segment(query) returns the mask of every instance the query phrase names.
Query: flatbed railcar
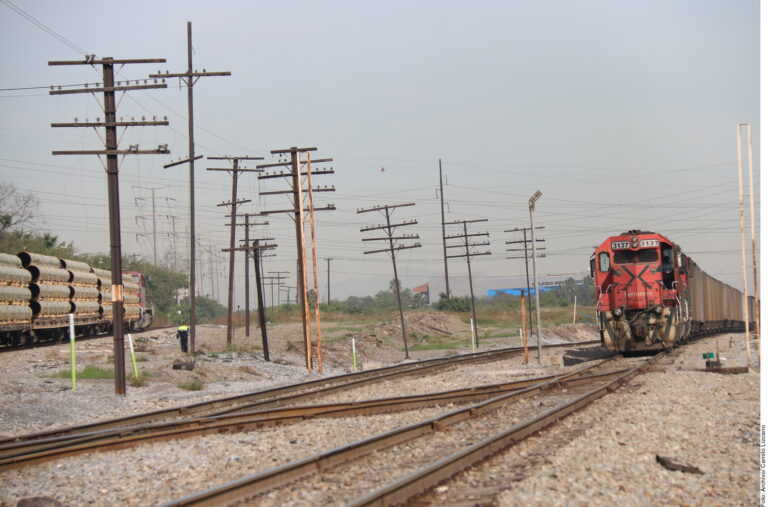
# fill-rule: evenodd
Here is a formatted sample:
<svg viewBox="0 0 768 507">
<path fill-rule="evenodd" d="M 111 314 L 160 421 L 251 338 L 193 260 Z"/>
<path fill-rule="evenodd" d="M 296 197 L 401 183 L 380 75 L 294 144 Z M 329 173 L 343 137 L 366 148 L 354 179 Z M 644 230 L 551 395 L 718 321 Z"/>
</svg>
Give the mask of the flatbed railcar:
<svg viewBox="0 0 768 507">
<path fill-rule="evenodd" d="M 597 247 L 590 261 L 591 272 L 595 283 L 596 309 L 602 343 L 607 348 L 618 352 L 662 350 L 670 348 L 690 337 L 723 332 L 744 331 L 743 293 L 707 274 L 673 242 L 663 235 L 647 231 L 631 230 L 618 235 L 610 237 Z M 748 304 L 750 326 L 753 322 L 752 312 L 753 302 L 750 296 Z"/>
<path fill-rule="evenodd" d="M 75 336 L 90 336 L 112 332 L 111 274 L 107 271 L 91 267 L 87 263 L 29 252 L 14 254 L 0 253 L 0 347 L 9 346 L 32 345 L 38 342 L 63 340 L 69 337 L 70 314 L 74 315 Z M 124 313 L 123 320 L 126 329 L 136 331 L 147 327 L 151 324 L 152 310 L 146 294 L 146 279 L 142 273 L 128 272 L 123 275 Z"/>
</svg>

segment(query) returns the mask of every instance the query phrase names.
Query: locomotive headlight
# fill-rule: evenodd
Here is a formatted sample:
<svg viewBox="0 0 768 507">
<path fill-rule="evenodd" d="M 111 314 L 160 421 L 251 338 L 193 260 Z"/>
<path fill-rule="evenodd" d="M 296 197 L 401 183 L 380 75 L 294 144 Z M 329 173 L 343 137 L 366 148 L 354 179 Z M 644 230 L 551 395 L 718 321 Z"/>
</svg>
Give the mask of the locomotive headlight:
<svg viewBox="0 0 768 507">
<path fill-rule="evenodd" d="M 621 308 L 617 308 L 613 310 L 614 315 L 617 317 L 621 316 L 622 312 L 622 310 Z"/>
<path fill-rule="evenodd" d="M 663 306 L 661 305 L 659 305 L 655 307 L 655 312 L 660 315 L 663 313 Z"/>
</svg>

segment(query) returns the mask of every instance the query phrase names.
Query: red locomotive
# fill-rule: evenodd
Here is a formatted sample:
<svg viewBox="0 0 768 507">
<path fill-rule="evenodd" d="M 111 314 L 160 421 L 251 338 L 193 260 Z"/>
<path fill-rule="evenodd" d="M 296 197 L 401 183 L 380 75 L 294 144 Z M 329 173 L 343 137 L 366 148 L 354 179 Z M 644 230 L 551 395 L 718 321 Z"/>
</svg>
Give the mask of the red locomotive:
<svg viewBox="0 0 768 507">
<path fill-rule="evenodd" d="M 597 315 L 603 346 L 618 352 L 667 349 L 691 336 L 711 333 L 743 330 L 742 293 L 706 274 L 690 258 L 683 254 L 679 246 L 661 234 L 645 231 L 631 230 L 616 236 L 609 237 L 596 250 L 590 261 L 597 302 Z"/>
</svg>

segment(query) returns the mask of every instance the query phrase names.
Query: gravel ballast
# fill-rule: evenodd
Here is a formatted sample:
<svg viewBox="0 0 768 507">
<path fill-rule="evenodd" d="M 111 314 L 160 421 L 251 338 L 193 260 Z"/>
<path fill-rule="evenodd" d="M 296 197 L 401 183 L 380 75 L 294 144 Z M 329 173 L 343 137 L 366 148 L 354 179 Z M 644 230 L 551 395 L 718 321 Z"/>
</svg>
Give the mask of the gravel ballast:
<svg viewBox="0 0 768 507">
<path fill-rule="evenodd" d="M 458 476 L 428 495 L 433 505 L 463 501 L 468 491 L 484 489 L 505 490 L 495 497 L 500 505 L 587 505 L 710 504 L 737 505 L 757 503 L 759 419 L 759 374 L 723 375 L 694 371 L 703 367 L 700 352 L 714 350 L 715 336 L 685 347 L 675 363 L 635 378 L 629 385 L 513 448 Z M 324 419 L 248 432 L 156 443 L 114 452 L 86 454 L 0 473 L 0 506 L 14 506 L 22 497 L 47 496 L 68 505 L 155 505 L 233 479 L 446 412 L 448 406 L 392 414 Z M 13 435 L 174 406 L 318 378 L 292 357 L 266 364 L 256 353 L 240 352 L 208 359 L 209 380 L 204 391 L 190 392 L 174 387 L 178 379 L 188 378 L 196 372 L 174 372 L 167 382 L 150 382 L 146 388 L 129 389 L 126 398 L 113 395 L 113 381 L 82 381 L 74 394 L 65 379 L 42 377 L 39 373 L 67 367 L 57 352 L 40 349 L 0 355 L 0 365 L 8 379 L 0 385 L 2 435 Z M 510 381 L 572 369 L 557 366 L 558 353 L 548 352 L 542 365 L 520 365 L 520 358 L 459 368 L 420 378 L 402 378 L 328 396 L 321 402 L 388 397 Z M 744 364 L 738 339 L 730 350 L 728 336 L 720 335 L 718 344 L 729 366 Z M 668 471 L 656 462 L 657 454 L 700 468 L 704 475 Z M 271 497 L 282 504 L 311 505 L 311 497 L 297 491 L 295 495 Z M 329 366 L 322 376 L 345 372 Z M 87 354 L 90 341 L 80 345 Z"/>
</svg>

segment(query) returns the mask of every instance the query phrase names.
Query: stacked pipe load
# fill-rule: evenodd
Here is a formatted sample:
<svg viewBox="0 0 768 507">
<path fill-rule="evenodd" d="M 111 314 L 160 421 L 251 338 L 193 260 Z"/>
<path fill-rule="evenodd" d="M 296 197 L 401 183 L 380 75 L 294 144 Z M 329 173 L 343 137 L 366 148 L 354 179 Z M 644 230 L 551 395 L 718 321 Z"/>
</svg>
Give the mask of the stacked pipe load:
<svg viewBox="0 0 768 507">
<path fill-rule="evenodd" d="M 71 301 L 72 311 L 77 318 L 100 318 L 101 310 L 99 301 L 100 295 L 98 286 L 99 282 L 98 276 L 91 272 L 90 266 L 83 262 L 76 261 L 65 259 L 61 259 L 62 266 L 70 273 Z"/>
<path fill-rule="evenodd" d="M 17 256 L 0 253 L 0 325 L 22 323 L 31 324 L 32 310 L 29 305 L 31 294 L 29 287 L 29 283 L 32 277 L 29 271 L 23 269 L 21 261 Z"/>
<path fill-rule="evenodd" d="M 46 320 L 54 320 L 65 316 L 72 311 L 71 299 L 71 291 L 69 283 L 71 277 L 70 272 L 62 268 L 60 259 L 51 256 L 21 251 L 18 255 L 24 268 L 32 275 L 29 285 L 31 296 L 30 306 L 36 323 Z"/>
<path fill-rule="evenodd" d="M 91 268 L 92 273 L 97 277 L 97 289 L 99 293 L 100 314 L 105 318 L 111 319 L 112 315 L 111 279 L 111 272 L 100 268 Z"/>
<path fill-rule="evenodd" d="M 141 317 L 141 313 L 139 305 L 139 288 L 138 284 L 134 283 L 130 275 L 123 274 L 123 286 L 124 308 L 124 320 L 134 319 L 138 319 Z"/>
</svg>

